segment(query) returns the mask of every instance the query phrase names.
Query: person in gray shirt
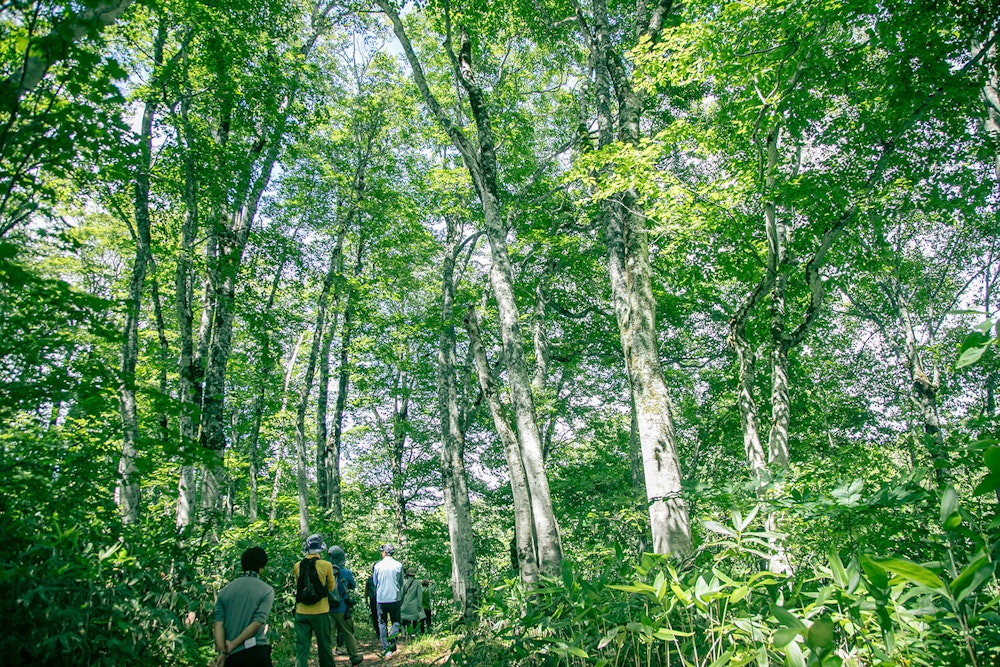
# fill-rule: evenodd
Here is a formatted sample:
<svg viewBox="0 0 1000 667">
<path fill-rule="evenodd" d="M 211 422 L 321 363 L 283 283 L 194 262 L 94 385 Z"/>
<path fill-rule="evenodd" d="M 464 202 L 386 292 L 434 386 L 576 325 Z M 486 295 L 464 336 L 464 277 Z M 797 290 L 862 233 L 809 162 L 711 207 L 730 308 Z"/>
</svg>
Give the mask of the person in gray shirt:
<svg viewBox="0 0 1000 667">
<path fill-rule="evenodd" d="M 266 634 L 268 618 L 274 601 L 274 589 L 259 578 L 267 561 L 267 553 L 261 547 L 251 547 L 241 555 L 242 576 L 227 584 L 218 594 L 214 610 L 213 636 L 216 648 L 219 654 L 214 664 L 219 667 L 272 667 L 271 648 L 268 644 Z"/>
</svg>

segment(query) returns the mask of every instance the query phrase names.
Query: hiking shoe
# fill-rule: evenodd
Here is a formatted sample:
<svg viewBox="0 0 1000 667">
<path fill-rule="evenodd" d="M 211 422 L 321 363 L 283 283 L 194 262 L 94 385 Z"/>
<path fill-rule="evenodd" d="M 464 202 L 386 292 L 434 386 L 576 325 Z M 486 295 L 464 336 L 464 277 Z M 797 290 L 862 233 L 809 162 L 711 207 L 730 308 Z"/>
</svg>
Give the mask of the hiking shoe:
<svg viewBox="0 0 1000 667">
<path fill-rule="evenodd" d="M 392 657 L 393 653 L 392 651 L 388 651 L 383 655 L 383 659 L 386 660 L 390 659 Z"/>
<path fill-rule="evenodd" d="M 352 667 L 362 664 L 363 660 L 363 657 L 359 655 L 356 658 L 352 659 L 350 663 Z"/>
</svg>

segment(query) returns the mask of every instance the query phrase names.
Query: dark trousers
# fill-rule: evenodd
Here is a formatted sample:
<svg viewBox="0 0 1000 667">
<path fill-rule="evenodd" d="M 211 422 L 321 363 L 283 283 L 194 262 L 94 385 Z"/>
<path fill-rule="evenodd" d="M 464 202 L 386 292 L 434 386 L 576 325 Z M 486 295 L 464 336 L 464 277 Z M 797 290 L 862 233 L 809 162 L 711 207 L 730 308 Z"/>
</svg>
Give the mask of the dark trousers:
<svg viewBox="0 0 1000 667">
<path fill-rule="evenodd" d="M 430 608 L 427 608 L 423 610 L 425 615 L 420 619 L 420 632 L 429 632 L 431 628 L 432 613 Z"/>
<path fill-rule="evenodd" d="M 374 599 L 369 599 L 370 615 L 375 638 L 379 638 L 379 624 L 378 615 L 377 604 Z"/>
<path fill-rule="evenodd" d="M 396 626 L 396 631 L 398 634 L 401 615 L 400 617 L 401 601 L 382 603 L 377 603 L 378 611 L 379 637 L 383 651 L 396 651 L 396 643 L 395 636 L 389 637 L 393 625 Z"/>
<path fill-rule="evenodd" d="M 242 650 L 227 656 L 225 662 L 226 667 L 273 667 L 271 656 L 271 645 L 258 645 L 251 648 Z"/>
</svg>

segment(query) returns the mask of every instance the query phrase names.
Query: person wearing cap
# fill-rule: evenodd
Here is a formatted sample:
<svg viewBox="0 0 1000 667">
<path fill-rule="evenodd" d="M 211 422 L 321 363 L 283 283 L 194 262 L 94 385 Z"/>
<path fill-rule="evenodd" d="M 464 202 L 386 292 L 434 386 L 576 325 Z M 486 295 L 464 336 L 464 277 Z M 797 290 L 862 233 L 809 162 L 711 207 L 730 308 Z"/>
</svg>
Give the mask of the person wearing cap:
<svg viewBox="0 0 1000 667">
<path fill-rule="evenodd" d="M 400 613 L 403 627 L 409 633 L 411 628 L 415 630 L 419 621 L 423 616 L 421 588 L 420 583 L 415 577 L 416 573 L 414 566 L 405 566 L 404 571 L 404 578 L 402 590 Z"/>
<path fill-rule="evenodd" d="M 268 560 L 266 552 L 261 547 L 250 547 L 241 556 L 242 576 L 230 582 L 218 594 L 214 609 L 213 637 L 218 656 L 215 662 L 216 667 L 223 665 L 227 667 L 272 667 L 271 648 L 268 644 L 266 634 L 268 618 L 274 599 L 274 589 L 259 578 Z"/>
<path fill-rule="evenodd" d="M 400 631 L 400 609 L 402 597 L 403 573 L 403 567 L 401 563 L 393 558 L 394 548 L 391 544 L 386 544 L 381 547 L 382 559 L 373 566 L 373 582 L 375 587 L 379 626 L 379 637 L 385 660 L 389 658 L 396 649 L 396 637 Z M 387 616 L 391 621 L 391 627 L 387 627 Z"/>
<path fill-rule="evenodd" d="M 331 564 L 335 568 L 339 568 L 339 577 L 344 583 L 347 590 L 343 591 L 340 599 L 336 606 L 331 605 L 331 615 L 335 631 L 338 649 L 342 644 L 346 649 L 352 665 L 359 665 L 363 660 L 363 656 L 359 653 L 354 635 L 354 622 L 349 616 L 350 605 L 347 591 L 356 589 L 356 581 L 351 570 L 345 566 L 346 555 L 344 549 L 337 545 L 333 545 L 328 551 Z"/>
<path fill-rule="evenodd" d="M 325 595 L 318 602 L 311 604 L 297 603 L 295 609 L 296 667 L 307 667 L 312 641 L 312 635 L 315 635 L 319 658 L 319 667 L 333 667 L 334 660 L 331 642 L 331 633 L 332 629 L 329 600 Z M 294 581 L 298 582 L 301 565 L 307 560 L 313 559 L 317 561 L 315 565 L 320 582 L 329 591 L 335 587 L 336 579 L 330 562 L 320 559 L 320 555 L 326 552 L 327 546 L 320 535 L 314 533 L 306 539 L 303 549 L 305 556 L 302 561 L 296 562 L 293 568 Z"/>
</svg>

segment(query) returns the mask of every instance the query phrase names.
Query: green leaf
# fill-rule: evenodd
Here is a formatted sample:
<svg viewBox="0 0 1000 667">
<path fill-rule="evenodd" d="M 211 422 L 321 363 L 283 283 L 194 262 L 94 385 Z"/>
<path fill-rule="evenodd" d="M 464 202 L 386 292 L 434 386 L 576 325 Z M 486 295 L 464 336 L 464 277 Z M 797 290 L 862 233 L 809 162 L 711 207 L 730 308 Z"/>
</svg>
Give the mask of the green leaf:
<svg viewBox="0 0 1000 667">
<path fill-rule="evenodd" d="M 640 583 L 632 585 L 609 585 L 608 588 L 622 591 L 627 593 L 646 594 L 656 595 L 656 589 L 646 584 Z"/>
<path fill-rule="evenodd" d="M 619 633 L 621 629 L 620 627 L 613 627 L 608 631 L 606 635 L 602 638 L 597 647 L 599 649 L 603 649 L 615 639 Z"/>
<path fill-rule="evenodd" d="M 973 492 L 973 496 L 978 496 L 995 491 L 996 489 L 1000 488 L 1000 474 L 996 474 L 991 472 L 984 477 L 975 488 Z"/>
<path fill-rule="evenodd" d="M 716 521 L 707 520 L 702 522 L 703 526 L 709 530 L 730 537 L 736 538 L 739 535 L 734 530 Z"/>
<path fill-rule="evenodd" d="M 689 637 L 694 634 L 690 632 L 683 632 L 665 628 L 660 628 L 653 633 L 653 637 L 659 639 L 668 641 L 673 640 L 679 637 Z"/>
<path fill-rule="evenodd" d="M 723 667 L 730 664 L 730 659 L 732 655 L 732 650 L 727 650 L 717 659 L 710 664 L 709 667 Z"/>
<path fill-rule="evenodd" d="M 739 602 L 746 598 L 749 593 L 749 588 L 745 586 L 740 586 L 731 593 L 729 597 L 729 603 L 734 604 Z"/>
<path fill-rule="evenodd" d="M 953 486 L 949 485 L 942 494 L 940 510 L 940 519 L 943 524 L 958 510 L 958 495 Z"/>
<path fill-rule="evenodd" d="M 960 355 L 955 365 L 956 370 L 968 366 L 977 362 L 982 356 L 990 345 L 996 342 L 996 339 L 991 338 L 985 342 L 965 349 Z"/>
<path fill-rule="evenodd" d="M 822 618 L 815 621 L 810 627 L 806 635 L 806 640 L 809 645 L 814 648 L 824 648 L 832 644 L 834 640 L 835 627 L 833 622 L 827 618 Z"/>
<path fill-rule="evenodd" d="M 800 647 L 797 642 L 790 642 L 786 648 L 786 665 L 789 667 L 806 667 L 806 661 L 803 655 Z"/>
<path fill-rule="evenodd" d="M 774 647 L 780 649 L 785 647 L 789 644 L 792 643 L 799 634 L 799 629 L 783 627 L 775 631 L 772 640 Z"/>
<path fill-rule="evenodd" d="M 940 510 L 940 520 L 943 527 L 947 530 L 953 529 L 961 524 L 961 516 L 958 510 L 958 494 L 950 484 L 942 494 Z"/>
<path fill-rule="evenodd" d="M 986 555 L 977 558 L 967 565 L 963 570 L 950 584 L 950 591 L 956 602 L 960 602 L 973 593 L 986 581 L 992 577 L 993 569 L 993 564 Z"/>
<path fill-rule="evenodd" d="M 882 558 L 876 559 L 865 556 L 862 561 L 868 560 L 873 566 L 884 571 L 889 571 L 911 582 L 943 593 L 948 589 L 937 574 L 922 566 L 905 559 L 897 558 Z"/>
<path fill-rule="evenodd" d="M 797 630 L 805 630 L 807 626 L 798 618 L 793 614 L 779 605 L 772 603 L 770 605 L 770 612 L 783 626 Z"/>
<path fill-rule="evenodd" d="M 848 585 L 849 579 L 845 568 L 836 550 L 831 549 L 829 556 L 829 562 L 832 575 L 836 584 L 842 588 L 846 588 Z"/>
<path fill-rule="evenodd" d="M 1000 447 L 994 446 L 990 446 L 984 451 L 983 456 L 984 462 L 988 469 L 993 473 L 1000 474 Z"/>
</svg>

